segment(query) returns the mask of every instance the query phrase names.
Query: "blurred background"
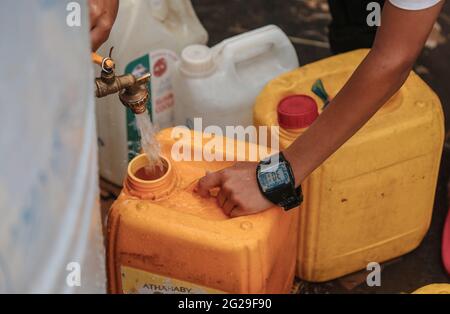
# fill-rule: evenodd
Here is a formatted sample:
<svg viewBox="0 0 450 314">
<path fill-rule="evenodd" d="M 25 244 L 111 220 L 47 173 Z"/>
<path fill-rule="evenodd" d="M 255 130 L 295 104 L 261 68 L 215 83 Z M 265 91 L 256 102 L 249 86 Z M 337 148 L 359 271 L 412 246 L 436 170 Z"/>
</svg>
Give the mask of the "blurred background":
<svg viewBox="0 0 450 314">
<path fill-rule="evenodd" d="M 450 7 L 447 3 L 437 22 L 424 50 L 415 67 L 415 71 L 431 86 L 441 99 L 446 117 L 447 140 L 441 168 L 438 189 L 436 196 L 432 226 L 421 246 L 413 252 L 383 265 L 382 287 L 369 288 L 365 283 L 367 272 L 363 271 L 337 280 L 321 284 L 312 284 L 298 280 L 294 288 L 294 293 L 387 293 L 410 292 L 428 284 L 450 281 L 443 268 L 440 253 L 443 224 L 449 208 L 448 199 L 450 192 L 449 180 L 450 169 L 450 91 L 448 83 L 450 79 L 450 64 L 448 60 L 450 53 Z M 328 4 L 326 0 L 205 0 L 192 0 L 196 13 L 209 34 L 209 47 L 214 45 L 229 37 L 269 24 L 276 24 L 289 36 L 297 51 L 301 66 L 332 55 L 329 44 L 328 29 L 331 19 Z M 102 206 L 104 210 L 109 208 L 119 190 L 102 181 Z"/>
</svg>

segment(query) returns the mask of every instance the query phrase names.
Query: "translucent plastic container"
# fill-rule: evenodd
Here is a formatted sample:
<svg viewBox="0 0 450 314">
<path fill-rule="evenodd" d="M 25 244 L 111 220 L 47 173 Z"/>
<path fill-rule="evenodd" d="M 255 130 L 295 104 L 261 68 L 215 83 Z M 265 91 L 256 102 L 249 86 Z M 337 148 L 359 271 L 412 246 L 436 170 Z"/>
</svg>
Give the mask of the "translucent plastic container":
<svg viewBox="0 0 450 314">
<path fill-rule="evenodd" d="M 113 56 L 116 63 L 116 70 L 118 74 L 127 73 L 140 73 L 151 72 L 153 76 L 149 87 L 151 91 L 151 100 L 148 104 L 148 110 L 154 123 L 161 128 L 174 126 L 174 92 L 172 80 L 174 66 L 182 49 L 188 45 L 195 44 L 206 44 L 208 35 L 195 14 L 190 0 L 128 0 L 120 2 L 120 7 L 118 15 L 109 39 L 101 48 L 100 53 L 104 56 L 108 56 L 110 47 L 114 47 Z M 121 185 L 126 174 L 126 168 L 129 161 L 140 153 L 140 144 L 134 115 L 122 106 L 117 96 L 113 95 L 97 101 L 97 119 L 99 139 L 100 172 L 103 177 L 117 185 Z"/>
<path fill-rule="evenodd" d="M 68 1 L 17 1 L 7 0 L 0 3 L 0 33 L 4 44 L 0 50 L 0 159 L 0 293 L 106 293 L 105 253 L 101 228 L 99 202 L 93 81 L 87 17 L 83 15 L 81 27 L 70 28 L 66 23 Z M 82 1 L 81 12 L 86 12 L 87 6 Z M 11 12 L 20 12 L 21 19 Z"/>
<path fill-rule="evenodd" d="M 304 209 L 300 214 L 297 268 L 297 275 L 305 280 L 316 282 L 327 281 L 365 268 L 371 262 L 383 262 L 410 252 L 420 244 L 430 225 L 436 186 L 444 138 L 444 119 L 440 101 L 434 92 L 415 74 L 411 73 L 402 89 L 354 136 L 313 173 L 304 183 L 305 197 Z M 281 102 L 291 95 L 305 95 L 311 97 L 316 104 L 316 112 L 322 112 L 322 101 L 310 91 L 315 81 L 320 78 L 331 96 L 336 95 L 367 54 L 367 50 L 359 50 L 316 62 L 284 75 L 270 82 L 259 96 L 254 109 L 255 125 L 279 126 L 278 108 Z M 287 148 L 305 129 L 279 129 L 280 147 Z M 304 106 L 305 101 L 290 104 L 297 110 L 296 106 Z M 299 120 L 304 118 L 304 112 L 298 115 Z"/>
<path fill-rule="evenodd" d="M 231 165 L 231 162 L 173 161 L 171 151 L 173 146 L 178 140 L 176 133 L 172 138 L 172 130 L 168 129 L 161 132 L 158 137 L 166 160 L 167 170 L 163 177 L 150 181 L 139 175 L 139 170 L 148 165 L 145 155 L 138 156 L 130 163 L 123 191 L 110 210 L 108 224 L 108 244 L 107 248 L 109 287 L 112 293 L 188 293 L 192 294 L 205 293 L 289 293 L 292 287 L 295 269 L 298 209 L 285 213 L 281 208 L 274 208 L 261 214 L 233 219 L 226 217 L 218 206 L 215 198 L 203 199 L 194 190 L 197 180 L 204 176 L 206 171 L 216 171 Z M 185 137 L 192 146 L 192 152 L 201 151 L 206 143 L 201 134 L 188 132 L 189 138 Z M 194 141 L 195 134 L 200 135 L 200 141 Z M 216 153 L 225 155 L 225 152 L 217 150 Z"/>
<path fill-rule="evenodd" d="M 280 28 L 270 25 L 259 29 L 230 38 L 212 48 L 196 45 L 185 48 L 177 65 L 175 84 L 176 90 L 176 119 L 177 125 L 185 125 L 194 129 L 193 123 L 195 118 L 202 118 L 203 129 L 209 126 L 215 126 L 222 127 L 224 132 L 226 126 L 242 126 L 246 127 L 252 125 L 252 109 L 257 96 L 268 82 L 279 75 L 297 68 L 299 64 L 295 49 L 286 34 Z"/>
</svg>

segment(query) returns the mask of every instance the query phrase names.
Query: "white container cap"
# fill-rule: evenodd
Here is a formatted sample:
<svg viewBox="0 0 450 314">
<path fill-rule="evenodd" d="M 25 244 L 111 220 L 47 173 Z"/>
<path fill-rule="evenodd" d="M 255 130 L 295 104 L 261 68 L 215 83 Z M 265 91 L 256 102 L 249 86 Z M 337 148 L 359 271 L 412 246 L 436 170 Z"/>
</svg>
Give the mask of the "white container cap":
<svg viewBox="0 0 450 314">
<path fill-rule="evenodd" d="M 192 45 L 187 47 L 182 51 L 181 58 L 181 65 L 180 70 L 185 74 L 189 76 L 206 76 L 210 74 L 214 71 L 216 66 L 214 60 L 212 50 L 208 47 L 204 45 Z"/>
</svg>

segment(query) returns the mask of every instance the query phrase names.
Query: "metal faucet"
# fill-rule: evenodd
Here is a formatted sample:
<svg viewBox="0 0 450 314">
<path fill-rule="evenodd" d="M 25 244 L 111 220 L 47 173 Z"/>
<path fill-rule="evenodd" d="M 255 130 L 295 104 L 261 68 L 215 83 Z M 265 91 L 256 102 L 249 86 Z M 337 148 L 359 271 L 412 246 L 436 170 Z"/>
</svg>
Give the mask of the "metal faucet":
<svg viewBox="0 0 450 314">
<path fill-rule="evenodd" d="M 131 109 L 134 114 L 143 114 L 147 109 L 147 104 L 149 97 L 149 92 L 146 84 L 150 81 L 151 74 L 147 73 L 139 77 L 132 74 L 128 74 L 120 76 L 116 76 L 115 71 L 115 63 L 111 57 L 112 49 L 111 49 L 109 57 L 104 58 L 95 53 L 92 54 L 92 58 L 93 62 L 101 66 L 102 69 L 100 77 L 95 79 L 96 97 L 101 98 L 117 93 L 119 94 L 119 98 L 124 106 Z"/>
</svg>

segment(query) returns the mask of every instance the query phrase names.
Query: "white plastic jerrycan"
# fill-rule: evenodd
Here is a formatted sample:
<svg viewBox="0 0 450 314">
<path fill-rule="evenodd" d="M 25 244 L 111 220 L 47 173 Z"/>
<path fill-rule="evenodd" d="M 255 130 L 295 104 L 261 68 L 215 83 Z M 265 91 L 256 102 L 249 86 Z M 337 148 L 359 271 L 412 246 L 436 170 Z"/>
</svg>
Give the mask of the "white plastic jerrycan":
<svg viewBox="0 0 450 314">
<path fill-rule="evenodd" d="M 154 123 L 161 128 L 169 127 L 174 125 L 174 94 L 172 82 L 173 68 L 183 48 L 191 44 L 205 44 L 208 39 L 208 34 L 199 21 L 194 11 L 190 0 L 128 0 L 121 1 L 118 16 L 108 40 L 98 52 L 104 56 L 108 56 L 111 47 L 115 47 L 111 55 L 116 63 L 116 74 L 152 72 L 152 77 L 150 87 L 152 97 L 148 104 L 148 110 Z M 116 95 L 113 95 L 97 101 L 97 120 L 99 141 L 100 172 L 102 177 L 118 185 L 122 185 L 128 162 L 140 152 L 140 144 L 134 116 L 130 111 L 125 109 Z"/>
<path fill-rule="evenodd" d="M 257 96 L 268 82 L 283 73 L 293 70 L 299 66 L 297 54 L 292 44 L 284 32 L 276 26 L 271 25 L 236 36 L 226 40 L 212 48 L 199 45 L 193 45 L 184 49 L 180 60 L 177 64 L 177 71 L 175 76 L 176 104 L 176 121 L 178 125 L 185 125 L 194 129 L 194 118 L 202 118 L 202 129 L 212 125 L 222 127 L 224 135 L 226 126 L 242 126 L 246 127 L 252 125 L 252 107 Z M 201 126 L 195 126 L 197 130 Z"/>
</svg>

